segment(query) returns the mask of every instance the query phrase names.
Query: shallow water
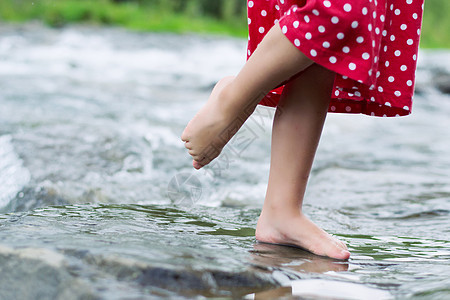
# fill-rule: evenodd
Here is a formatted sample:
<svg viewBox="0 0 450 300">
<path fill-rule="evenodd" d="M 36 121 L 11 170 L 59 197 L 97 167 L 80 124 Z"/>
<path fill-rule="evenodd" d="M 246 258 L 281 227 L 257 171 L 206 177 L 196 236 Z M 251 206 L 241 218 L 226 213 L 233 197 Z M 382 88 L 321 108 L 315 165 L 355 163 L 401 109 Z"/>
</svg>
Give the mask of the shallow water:
<svg viewBox="0 0 450 300">
<path fill-rule="evenodd" d="M 65 298 L 124 298 L 137 299 L 155 296 L 225 296 L 270 297 L 288 295 L 310 298 L 375 299 L 389 298 L 446 299 L 450 296 L 450 122 L 450 98 L 433 87 L 434 78 L 440 73 L 450 74 L 450 53 L 445 51 L 421 52 L 414 112 L 410 117 L 393 119 L 338 115 L 329 115 L 307 192 L 306 213 L 326 230 L 349 243 L 353 258 L 347 263 L 317 257 L 295 249 L 257 244 L 254 239 L 254 228 L 264 196 L 269 166 L 270 129 L 273 110 L 260 107 L 213 165 L 199 172 L 194 172 L 179 136 L 184 126 L 206 99 L 213 84 L 224 75 L 236 73 L 244 62 L 245 40 L 185 35 L 142 34 L 113 29 L 74 27 L 55 31 L 31 23 L 23 27 L 0 25 L 0 207 L 0 266 L 11 278 L 0 280 L 0 298 L 11 298 L 19 288 L 25 297 L 34 295 L 19 284 L 24 279 L 46 296 Z M 39 274 L 43 269 L 56 280 L 44 282 Z"/>
</svg>

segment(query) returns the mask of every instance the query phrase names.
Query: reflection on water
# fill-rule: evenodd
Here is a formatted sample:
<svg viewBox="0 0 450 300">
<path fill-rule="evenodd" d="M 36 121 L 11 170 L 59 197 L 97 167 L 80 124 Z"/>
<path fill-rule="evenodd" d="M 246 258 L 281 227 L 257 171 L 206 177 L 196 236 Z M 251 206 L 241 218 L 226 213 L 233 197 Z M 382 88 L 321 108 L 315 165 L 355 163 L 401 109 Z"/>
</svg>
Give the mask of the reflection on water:
<svg viewBox="0 0 450 300">
<path fill-rule="evenodd" d="M 53 270 L 71 282 L 77 278 L 93 296 L 107 298 L 161 296 L 201 295 L 222 297 L 246 295 L 266 290 L 253 296 L 271 298 L 267 290 L 283 284 L 282 295 L 304 298 L 362 298 L 367 295 L 390 298 L 447 299 L 450 295 L 450 231 L 449 226 L 450 204 L 450 97 L 439 92 L 433 85 L 436 75 L 450 73 L 450 56 L 448 52 L 422 52 L 419 61 L 417 96 L 413 116 L 393 119 L 329 115 L 308 188 L 305 209 L 307 214 L 326 230 L 347 242 L 353 254 L 349 262 L 339 262 L 311 255 L 299 249 L 255 243 L 254 230 L 265 191 L 269 166 L 271 121 L 274 110 L 260 108 L 213 167 L 195 173 L 179 137 L 185 125 L 206 99 L 213 84 L 224 75 L 237 73 L 245 58 L 245 40 L 198 36 L 131 33 L 123 30 L 77 27 L 55 30 L 28 24 L 23 27 L 0 25 L 0 210 L 0 242 L 10 250 L 0 249 L 0 261 L 11 262 L 3 267 L 24 266 L 33 262 L 22 257 L 21 248 L 50 251 L 64 256 L 64 264 Z M 27 274 L 37 283 L 40 277 L 22 268 L 22 275 Z M 323 286 L 337 292 L 323 294 Z"/>
<path fill-rule="evenodd" d="M 252 252 L 252 261 L 261 266 L 265 266 L 269 269 L 275 270 L 279 268 L 301 273 L 315 273 L 338 272 L 343 272 L 348 270 L 348 262 L 331 259 L 314 255 L 299 248 L 275 245 L 263 243 L 256 243 Z"/>
</svg>

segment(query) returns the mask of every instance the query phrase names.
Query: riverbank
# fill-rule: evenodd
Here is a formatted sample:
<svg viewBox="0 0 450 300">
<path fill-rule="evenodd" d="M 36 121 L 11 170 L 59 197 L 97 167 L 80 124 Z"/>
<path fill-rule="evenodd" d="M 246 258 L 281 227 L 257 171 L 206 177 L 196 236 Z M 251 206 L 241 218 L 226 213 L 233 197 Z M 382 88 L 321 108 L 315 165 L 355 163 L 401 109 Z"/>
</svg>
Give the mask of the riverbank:
<svg viewBox="0 0 450 300">
<path fill-rule="evenodd" d="M 246 21 L 245 17 L 232 17 L 220 20 L 211 16 L 203 15 L 195 10 L 183 11 L 176 12 L 166 6 L 158 5 L 142 5 L 132 2 L 117 3 L 106 1 L 69 0 L 49 1 L 42 1 L 33 3 L 11 0 L 5 0 L 0 3 L 0 20 L 8 22 L 23 22 L 33 20 L 39 20 L 52 27 L 58 28 L 69 24 L 82 23 L 100 25 L 118 26 L 137 31 L 182 33 L 194 32 L 199 33 L 207 33 L 243 37 L 247 35 Z"/>
<path fill-rule="evenodd" d="M 108 0 L 95 1 L 81 0 L 63 0 L 53 1 L 47 0 L 35 2 L 27 1 L 3 0 L 0 4 L 0 20 L 6 22 L 23 22 L 33 20 L 40 20 L 52 27 L 62 27 L 68 24 L 83 23 L 98 25 L 118 26 L 137 31 L 184 33 L 192 32 L 234 36 L 243 38 L 247 36 L 247 24 L 245 14 L 241 13 L 237 14 L 230 13 L 218 18 L 203 13 L 197 8 L 187 5 L 185 9 L 176 11 L 169 6 L 160 4 L 144 5 L 133 2 L 112 2 Z M 425 5 L 424 24 L 421 44 L 421 48 L 450 48 L 450 20 L 446 16 L 446 12 L 450 11 L 450 1 L 444 0 L 426 0 Z"/>
</svg>

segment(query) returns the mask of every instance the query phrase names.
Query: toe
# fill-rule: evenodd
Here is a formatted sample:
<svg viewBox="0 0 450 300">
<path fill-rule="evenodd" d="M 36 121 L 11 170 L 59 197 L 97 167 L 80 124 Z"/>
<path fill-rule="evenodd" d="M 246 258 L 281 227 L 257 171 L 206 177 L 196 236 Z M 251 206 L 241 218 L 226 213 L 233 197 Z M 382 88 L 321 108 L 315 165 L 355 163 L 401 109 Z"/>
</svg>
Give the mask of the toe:
<svg viewBox="0 0 450 300">
<path fill-rule="evenodd" d="M 198 170 L 202 168 L 204 166 L 198 162 L 194 160 L 193 163 L 193 167 Z"/>
<path fill-rule="evenodd" d="M 188 142 L 189 140 L 189 136 L 186 129 L 185 129 L 182 134 L 181 136 L 181 140 L 185 142 Z"/>
</svg>

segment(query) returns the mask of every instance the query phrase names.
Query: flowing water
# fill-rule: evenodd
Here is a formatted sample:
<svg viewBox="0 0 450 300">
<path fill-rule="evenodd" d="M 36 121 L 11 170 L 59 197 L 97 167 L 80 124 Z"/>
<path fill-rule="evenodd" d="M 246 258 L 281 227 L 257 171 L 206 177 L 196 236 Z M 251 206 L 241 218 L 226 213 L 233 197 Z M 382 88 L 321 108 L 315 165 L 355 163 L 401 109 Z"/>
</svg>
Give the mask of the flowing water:
<svg viewBox="0 0 450 300">
<path fill-rule="evenodd" d="M 189 35 L 142 34 L 116 29 L 77 27 L 53 30 L 34 23 L 22 26 L 0 25 L 0 271 L 0 299 L 28 298 L 87 299 L 143 299 L 157 296 L 180 297 L 221 297 L 270 298 L 282 296 L 310 299 L 449 299 L 450 289 L 450 97 L 438 91 L 432 83 L 450 73 L 450 53 L 443 51 L 422 51 L 419 62 L 417 92 L 413 116 L 393 119 L 343 115 L 329 115 L 312 173 L 305 206 L 306 213 L 326 230 L 347 242 L 353 255 L 347 263 L 321 258 L 293 248 L 257 244 L 254 239 L 254 229 L 263 200 L 268 176 L 272 109 L 261 108 L 251 117 L 214 164 L 202 171 L 195 171 L 179 137 L 185 125 L 205 101 L 214 83 L 224 75 L 235 74 L 244 63 L 245 40 Z"/>
</svg>

